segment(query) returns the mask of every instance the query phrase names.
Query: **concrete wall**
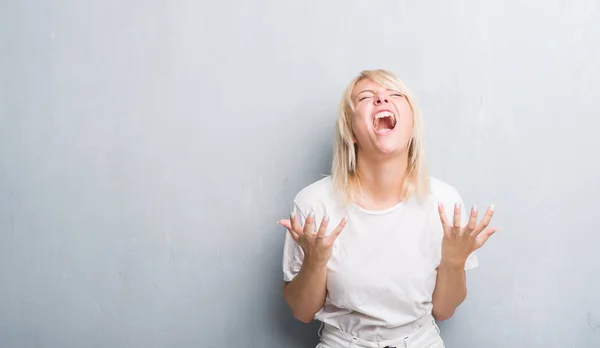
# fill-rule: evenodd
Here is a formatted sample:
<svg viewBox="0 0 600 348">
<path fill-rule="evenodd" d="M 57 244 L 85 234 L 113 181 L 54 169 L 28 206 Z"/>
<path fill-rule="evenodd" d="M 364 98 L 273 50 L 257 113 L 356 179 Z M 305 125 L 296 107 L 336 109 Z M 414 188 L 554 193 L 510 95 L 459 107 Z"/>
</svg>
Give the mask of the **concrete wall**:
<svg viewBox="0 0 600 348">
<path fill-rule="evenodd" d="M 431 174 L 458 187 L 467 204 L 497 204 L 496 223 L 502 228 L 479 254 L 481 267 L 468 273 L 469 298 L 452 319 L 440 325 L 448 347 L 600 347 L 600 275 L 598 218 L 600 126 L 600 4 L 596 1 L 502 1 L 498 2 L 434 1 L 156 1 L 3 1 L 0 8 L 0 347 L 311 347 L 316 345 L 318 324 L 305 325 L 293 319 L 282 298 L 281 256 L 284 233 L 274 222 L 288 213 L 295 192 L 329 172 L 334 119 L 342 89 L 360 69 L 384 67 L 395 72 L 413 88 L 424 114 Z"/>
</svg>

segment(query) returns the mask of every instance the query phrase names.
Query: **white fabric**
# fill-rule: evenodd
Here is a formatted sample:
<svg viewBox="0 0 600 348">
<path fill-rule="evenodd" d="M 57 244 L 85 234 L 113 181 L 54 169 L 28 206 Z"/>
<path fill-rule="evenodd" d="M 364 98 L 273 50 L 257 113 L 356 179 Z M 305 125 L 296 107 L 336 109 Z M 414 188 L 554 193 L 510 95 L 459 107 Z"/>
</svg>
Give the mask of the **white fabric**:
<svg viewBox="0 0 600 348">
<path fill-rule="evenodd" d="M 371 341 L 362 339 L 343 332 L 328 325 L 323 325 L 321 336 L 321 341 L 315 348 L 412 348 L 421 348 L 425 347 L 432 348 L 444 348 L 445 346 L 440 334 L 439 328 L 431 315 L 427 315 L 416 321 L 406 326 L 410 332 L 399 336 L 393 340 L 375 341 Z"/>
<path fill-rule="evenodd" d="M 315 318 L 356 337 L 376 341 L 396 338 L 402 327 L 430 314 L 432 310 L 432 294 L 435 286 L 437 270 L 441 257 L 441 243 L 443 234 L 437 206 L 437 202 L 442 202 L 449 221 L 453 219 L 454 203 L 460 203 L 462 208 L 461 223 L 465 225 L 467 218 L 466 209 L 460 195 L 453 187 L 437 179 L 431 178 L 431 195 L 423 203 L 412 199 L 385 210 L 375 211 L 366 210 L 355 204 L 342 205 L 334 189 L 332 179 L 328 176 L 308 186 L 298 193 L 294 200 L 293 209 L 303 226 L 306 218 L 311 211 L 315 211 L 315 223 L 317 227 L 326 213 L 330 216 L 328 233 L 335 228 L 343 216 L 349 217 L 347 224 L 334 245 L 328 265 L 326 302 L 322 309 L 316 313 Z M 283 258 L 284 281 L 292 281 L 301 268 L 304 252 L 286 231 Z M 468 259 L 464 269 L 476 268 L 478 261 L 474 252 Z"/>
</svg>

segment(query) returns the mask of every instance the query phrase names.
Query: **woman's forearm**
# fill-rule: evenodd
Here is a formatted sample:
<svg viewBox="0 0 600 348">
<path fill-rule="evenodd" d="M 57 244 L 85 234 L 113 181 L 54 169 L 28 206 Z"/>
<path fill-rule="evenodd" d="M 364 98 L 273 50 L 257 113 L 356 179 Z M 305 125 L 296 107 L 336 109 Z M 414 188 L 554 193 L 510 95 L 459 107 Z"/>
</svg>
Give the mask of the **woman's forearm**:
<svg viewBox="0 0 600 348">
<path fill-rule="evenodd" d="M 285 284 L 284 291 L 284 298 L 293 311 L 294 317 L 303 322 L 308 323 L 312 321 L 315 315 L 323 306 L 325 302 L 326 292 L 327 265 L 313 265 L 307 259 L 303 264 L 299 272 L 290 283 Z"/>
<path fill-rule="evenodd" d="M 466 285 L 466 277 L 464 269 L 464 265 L 449 264 L 442 262 L 438 268 L 436 284 L 433 294 L 433 315 L 436 320 L 441 321 L 449 319 L 454 313 L 457 307 L 465 300 L 467 292 Z"/>
</svg>

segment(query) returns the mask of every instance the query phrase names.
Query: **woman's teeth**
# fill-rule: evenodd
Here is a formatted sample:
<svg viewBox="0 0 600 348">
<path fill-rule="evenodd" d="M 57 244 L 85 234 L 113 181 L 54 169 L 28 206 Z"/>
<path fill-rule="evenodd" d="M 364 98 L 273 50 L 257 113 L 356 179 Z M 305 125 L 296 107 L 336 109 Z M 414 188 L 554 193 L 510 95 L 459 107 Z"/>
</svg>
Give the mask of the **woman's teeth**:
<svg viewBox="0 0 600 348">
<path fill-rule="evenodd" d="M 390 130 L 394 128 L 396 124 L 396 120 L 394 114 L 388 111 L 383 111 L 376 114 L 374 119 L 373 122 L 374 128 L 377 130 L 389 129 Z"/>
</svg>

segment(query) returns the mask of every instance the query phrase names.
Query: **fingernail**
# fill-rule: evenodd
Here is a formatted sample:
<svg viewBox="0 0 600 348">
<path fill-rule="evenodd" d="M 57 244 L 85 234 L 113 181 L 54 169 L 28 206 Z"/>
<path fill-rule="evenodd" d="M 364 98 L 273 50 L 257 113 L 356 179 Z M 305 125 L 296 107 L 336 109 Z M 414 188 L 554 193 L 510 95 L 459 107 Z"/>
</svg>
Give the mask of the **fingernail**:
<svg viewBox="0 0 600 348">
<path fill-rule="evenodd" d="M 477 209 L 478 211 L 477 205 L 474 205 L 473 207 L 473 211 L 476 212 L 477 212 Z"/>
<path fill-rule="evenodd" d="M 494 211 L 495 207 L 494 204 L 491 204 L 490 209 L 492 211 Z"/>
<path fill-rule="evenodd" d="M 295 212 L 291 212 L 290 215 L 292 219 L 295 218 Z"/>
<path fill-rule="evenodd" d="M 312 211 L 310 212 L 308 217 L 313 218 L 315 214 L 314 211 Z"/>
<path fill-rule="evenodd" d="M 460 203 L 455 203 L 455 208 L 460 208 Z"/>
<path fill-rule="evenodd" d="M 329 215 L 326 214 L 324 217 L 324 221 L 327 221 L 325 222 L 329 221 L 330 217 L 329 219 Z"/>
</svg>

